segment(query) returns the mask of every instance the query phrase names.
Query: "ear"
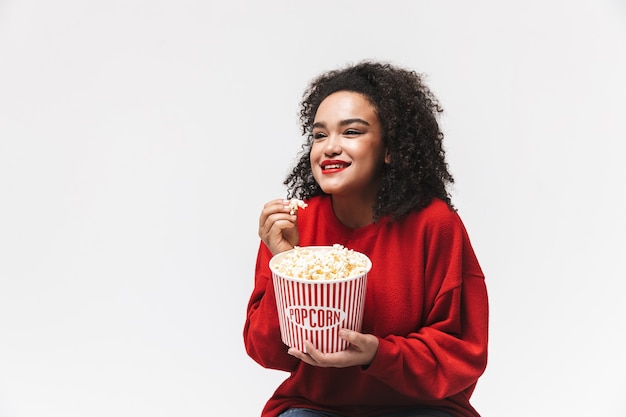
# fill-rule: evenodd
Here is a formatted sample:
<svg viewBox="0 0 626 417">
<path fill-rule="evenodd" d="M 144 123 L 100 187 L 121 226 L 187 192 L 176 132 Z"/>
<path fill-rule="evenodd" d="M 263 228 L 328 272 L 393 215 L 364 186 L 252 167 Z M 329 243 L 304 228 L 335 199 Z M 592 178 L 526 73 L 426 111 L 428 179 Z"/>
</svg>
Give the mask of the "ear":
<svg viewBox="0 0 626 417">
<path fill-rule="evenodd" d="M 388 148 L 387 147 L 385 154 L 384 161 L 386 165 L 390 164 L 391 160 L 391 158 L 390 153 Z"/>
</svg>

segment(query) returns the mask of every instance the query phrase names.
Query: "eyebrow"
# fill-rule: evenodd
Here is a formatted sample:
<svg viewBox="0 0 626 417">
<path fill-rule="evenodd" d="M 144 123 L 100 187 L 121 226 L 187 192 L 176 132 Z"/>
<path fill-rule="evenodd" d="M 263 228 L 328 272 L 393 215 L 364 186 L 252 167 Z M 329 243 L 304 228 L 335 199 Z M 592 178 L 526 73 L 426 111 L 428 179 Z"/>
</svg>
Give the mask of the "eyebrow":
<svg viewBox="0 0 626 417">
<path fill-rule="evenodd" d="M 339 123 L 340 126 L 344 126 L 349 125 L 355 123 L 366 125 L 366 126 L 370 126 L 370 123 L 362 119 L 358 118 L 353 118 L 349 119 L 341 120 Z M 315 122 L 312 127 L 315 128 L 325 128 L 326 124 L 322 122 Z"/>
</svg>

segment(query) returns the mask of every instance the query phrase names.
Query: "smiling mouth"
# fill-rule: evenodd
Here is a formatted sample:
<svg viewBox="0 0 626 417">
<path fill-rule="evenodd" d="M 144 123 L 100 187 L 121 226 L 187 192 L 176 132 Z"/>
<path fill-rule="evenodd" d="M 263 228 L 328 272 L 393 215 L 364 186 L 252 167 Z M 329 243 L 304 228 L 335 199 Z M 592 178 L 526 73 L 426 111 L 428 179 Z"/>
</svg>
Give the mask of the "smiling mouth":
<svg viewBox="0 0 626 417">
<path fill-rule="evenodd" d="M 331 172 L 344 169 L 350 166 L 351 164 L 347 162 L 338 160 L 325 160 L 327 161 L 323 161 L 320 165 L 323 172 Z"/>
<path fill-rule="evenodd" d="M 348 166 L 347 164 L 330 164 L 322 167 L 323 170 L 339 169 L 344 168 Z"/>
</svg>

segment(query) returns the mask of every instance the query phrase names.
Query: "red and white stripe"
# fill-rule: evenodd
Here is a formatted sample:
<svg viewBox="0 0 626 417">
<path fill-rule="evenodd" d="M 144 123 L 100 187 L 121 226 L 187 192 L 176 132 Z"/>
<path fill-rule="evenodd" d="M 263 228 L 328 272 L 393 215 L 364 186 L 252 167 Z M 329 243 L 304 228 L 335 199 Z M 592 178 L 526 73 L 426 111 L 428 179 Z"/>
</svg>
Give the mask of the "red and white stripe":
<svg viewBox="0 0 626 417">
<path fill-rule="evenodd" d="M 273 273 L 273 281 L 276 297 L 282 341 L 287 345 L 305 352 L 304 343 L 305 339 L 309 341 L 320 350 L 327 353 L 345 350 L 349 344 L 338 336 L 339 329 L 344 328 L 360 331 L 363 315 L 367 278 L 367 274 L 345 280 L 328 281 L 298 280 L 283 277 L 277 273 Z"/>
</svg>

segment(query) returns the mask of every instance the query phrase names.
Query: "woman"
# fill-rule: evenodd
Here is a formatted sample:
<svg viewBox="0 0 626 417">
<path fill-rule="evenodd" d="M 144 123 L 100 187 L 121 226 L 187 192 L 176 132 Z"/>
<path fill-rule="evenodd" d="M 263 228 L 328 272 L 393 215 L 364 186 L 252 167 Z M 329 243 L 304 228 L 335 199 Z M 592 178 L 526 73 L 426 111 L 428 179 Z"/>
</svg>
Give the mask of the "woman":
<svg viewBox="0 0 626 417">
<path fill-rule="evenodd" d="M 266 368 L 288 371 L 291 375 L 278 387 L 262 411 L 262 417 L 335 416 L 416 416 L 475 417 L 480 415 L 468 401 L 487 364 L 488 302 L 484 277 L 463 224 L 454 207 L 447 188 L 454 180 L 449 173 L 437 118 L 442 108 L 419 74 L 390 64 L 366 61 L 320 75 L 307 87 L 301 105 L 300 117 L 306 140 L 299 160 L 285 181 L 289 197 L 305 200 L 307 207 L 291 214 L 288 200 L 278 199 L 266 203 L 259 218 L 260 245 L 256 264 L 255 285 L 249 301 L 243 339 L 249 356 Z M 281 341 L 276 305 L 268 262 L 272 256 L 297 246 L 337 244 L 364 253 L 371 259 L 362 332 L 342 330 L 339 335 L 351 344 L 346 351 L 324 354 L 308 343 L 305 352 L 286 347 Z"/>
</svg>

